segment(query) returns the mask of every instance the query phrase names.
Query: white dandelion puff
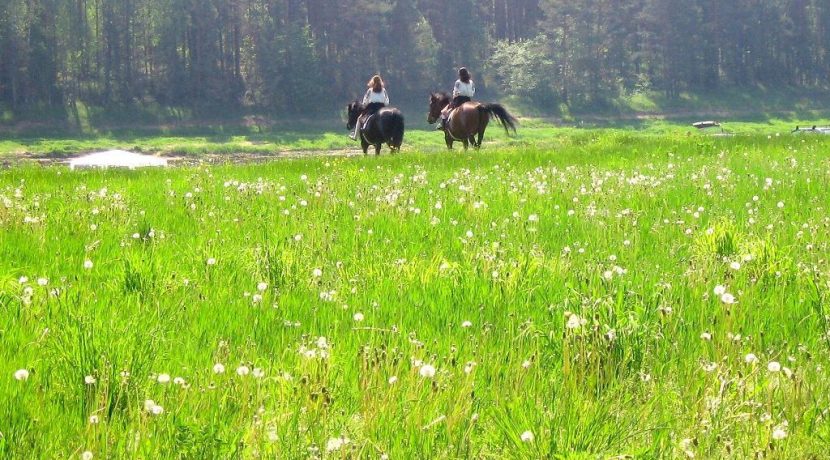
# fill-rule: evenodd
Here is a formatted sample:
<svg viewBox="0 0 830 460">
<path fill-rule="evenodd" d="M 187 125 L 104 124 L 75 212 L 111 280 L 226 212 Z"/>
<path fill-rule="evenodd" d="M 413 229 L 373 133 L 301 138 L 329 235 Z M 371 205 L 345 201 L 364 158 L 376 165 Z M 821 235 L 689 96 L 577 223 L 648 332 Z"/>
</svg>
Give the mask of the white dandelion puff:
<svg viewBox="0 0 830 460">
<path fill-rule="evenodd" d="M 772 439 L 778 441 L 785 439 L 788 435 L 787 431 L 784 429 L 780 427 L 777 428 L 772 431 Z"/>
<path fill-rule="evenodd" d="M 520 437 L 521 441 L 527 443 L 531 443 L 534 441 L 535 437 L 533 433 L 529 430 L 524 432 L 520 435 Z"/>
<path fill-rule="evenodd" d="M 767 367 L 768 371 L 772 373 L 776 373 L 781 371 L 781 365 L 780 363 L 776 361 L 771 361 L 773 362 L 769 362 Z"/>
<path fill-rule="evenodd" d="M 226 370 L 224 365 L 220 363 L 216 363 L 213 367 L 213 372 L 217 374 L 221 374 L 225 373 L 225 369 Z"/>
<path fill-rule="evenodd" d="M 419 369 L 419 374 L 421 377 L 430 379 L 434 377 L 436 373 L 436 371 L 435 367 L 429 364 L 425 364 Z"/>
<path fill-rule="evenodd" d="M 566 326 L 568 329 L 576 329 L 581 327 L 584 323 L 583 321 L 578 315 L 574 314 L 569 314 L 568 317 L 567 321 Z"/>
<path fill-rule="evenodd" d="M 29 377 L 29 371 L 26 369 L 18 369 L 14 374 L 14 378 L 19 381 L 26 381 Z"/>
<path fill-rule="evenodd" d="M 337 451 L 351 443 L 351 439 L 342 436 L 337 438 L 331 438 L 327 441 L 326 446 L 326 450 L 329 452 L 333 452 Z"/>
</svg>

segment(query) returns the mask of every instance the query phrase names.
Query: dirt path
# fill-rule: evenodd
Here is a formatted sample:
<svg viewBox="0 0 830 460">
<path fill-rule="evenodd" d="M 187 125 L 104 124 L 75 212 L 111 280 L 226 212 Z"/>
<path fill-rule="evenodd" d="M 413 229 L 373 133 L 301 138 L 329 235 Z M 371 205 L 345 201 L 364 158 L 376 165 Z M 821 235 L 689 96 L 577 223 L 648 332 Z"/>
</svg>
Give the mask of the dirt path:
<svg viewBox="0 0 830 460">
<path fill-rule="evenodd" d="M 334 149 L 330 150 L 291 150 L 276 152 L 272 154 L 249 154 L 245 153 L 235 154 L 207 154 L 198 156 L 160 156 L 168 160 L 170 166 L 192 166 L 208 164 L 216 165 L 250 164 L 265 163 L 275 161 L 315 157 L 359 157 L 364 155 L 361 149 Z M 37 165 L 48 167 L 67 165 L 73 157 L 48 157 L 33 155 L 21 155 L 1 159 L 0 168 L 7 169 L 18 166 L 31 165 Z M 380 155 L 388 155 L 388 151 L 384 150 Z"/>
</svg>

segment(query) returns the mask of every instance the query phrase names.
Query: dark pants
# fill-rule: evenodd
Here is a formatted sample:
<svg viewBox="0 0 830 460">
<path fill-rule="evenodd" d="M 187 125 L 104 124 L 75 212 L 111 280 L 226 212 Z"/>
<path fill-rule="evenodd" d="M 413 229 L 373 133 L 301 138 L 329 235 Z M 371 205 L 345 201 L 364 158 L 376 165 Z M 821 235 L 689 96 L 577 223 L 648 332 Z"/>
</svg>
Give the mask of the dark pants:
<svg viewBox="0 0 830 460">
<path fill-rule="evenodd" d="M 456 96 L 452 101 L 450 105 L 450 108 L 454 108 L 464 104 L 464 103 L 472 101 L 471 100 L 471 98 L 466 96 Z"/>
<path fill-rule="evenodd" d="M 375 102 L 373 103 L 369 103 L 364 109 L 359 119 L 360 120 L 358 124 L 359 127 L 365 128 L 366 123 L 369 121 L 370 117 L 385 107 L 385 103 Z"/>
<path fill-rule="evenodd" d="M 385 103 L 375 102 L 373 103 L 369 103 L 365 108 L 363 112 L 364 115 L 372 115 L 376 113 L 380 110 L 385 107 Z"/>
</svg>

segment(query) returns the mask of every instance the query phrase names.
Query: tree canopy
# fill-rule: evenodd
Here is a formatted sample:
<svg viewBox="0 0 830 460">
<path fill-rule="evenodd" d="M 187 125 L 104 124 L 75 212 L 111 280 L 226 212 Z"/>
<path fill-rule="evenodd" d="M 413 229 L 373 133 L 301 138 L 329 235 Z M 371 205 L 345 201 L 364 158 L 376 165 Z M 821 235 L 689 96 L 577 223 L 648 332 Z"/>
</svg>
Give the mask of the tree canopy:
<svg viewBox="0 0 830 460">
<path fill-rule="evenodd" d="M 542 105 L 592 106 L 635 91 L 654 90 L 673 97 L 684 91 L 765 86 L 826 87 L 830 81 L 830 3 L 821 0 L 469 0 L 5 0 L 0 5 L 0 105 L 15 112 L 41 107 L 61 107 L 81 101 L 97 107 L 152 102 L 164 105 L 206 108 L 249 106 L 273 112 L 293 111 L 310 103 L 318 111 L 328 111 L 357 96 L 372 73 L 383 73 L 395 102 L 418 102 L 431 90 L 449 87 L 460 64 L 470 67 L 484 92 L 497 90 Z"/>
</svg>

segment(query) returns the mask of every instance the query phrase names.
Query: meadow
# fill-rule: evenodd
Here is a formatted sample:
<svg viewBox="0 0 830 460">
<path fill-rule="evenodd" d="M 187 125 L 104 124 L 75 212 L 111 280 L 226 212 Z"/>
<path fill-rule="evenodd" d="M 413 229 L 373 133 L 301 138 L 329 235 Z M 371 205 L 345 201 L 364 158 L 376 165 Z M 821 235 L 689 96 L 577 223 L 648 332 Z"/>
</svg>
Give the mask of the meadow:
<svg viewBox="0 0 830 460">
<path fill-rule="evenodd" d="M 830 263 L 830 138 L 766 133 L 723 138 L 688 136 L 684 127 L 665 133 L 617 130 L 560 132 L 550 140 L 531 128 L 525 136 L 511 141 L 496 134 L 482 152 L 442 153 L 436 133 L 428 133 L 435 150 L 412 147 L 400 155 L 310 158 L 245 165 L 199 165 L 161 170 L 71 172 L 64 167 L 17 166 L 0 172 L 0 458 L 345 458 L 822 459 L 830 446 Z"/>
</svg>

